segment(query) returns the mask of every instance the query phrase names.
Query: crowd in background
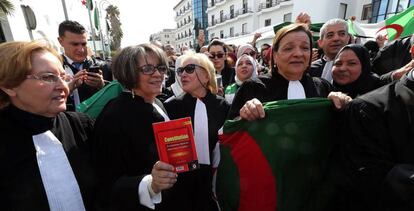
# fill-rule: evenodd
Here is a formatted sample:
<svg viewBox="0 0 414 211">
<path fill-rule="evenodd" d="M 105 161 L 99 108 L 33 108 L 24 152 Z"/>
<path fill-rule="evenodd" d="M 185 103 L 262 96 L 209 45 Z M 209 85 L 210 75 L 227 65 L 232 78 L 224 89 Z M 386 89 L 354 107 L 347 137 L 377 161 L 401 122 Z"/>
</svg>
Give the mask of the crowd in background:
<svg viewBox="0 0 414 211">
<path fill-rule="evenodd" d="M 194 49 L 181 48 L 179 53 L 171 44 L 163 45 L 157 42 L 124 47 L 111 61 L 102 61 L 87 53 L 87 34 L 85 28 L 75 21 L 63 21 L 59 27 L 59 41 L 65 51 L 59 55 L 46 41 L 8 42 L 0 45 L 0 165 L 3 170 L 0 176 L 0 201 L 4 210 L 220 210 L 214 190 L 215 171 L 219 163 L 219 133 L 226 119 L 244 119 L 252 122 L 266 117 L 262 104 L 270 101 L 319 97 L 331 99 L 334 107 L 343 119 L 343 134 L 337 137 L 338 154 L 334 158 L 341 168 L 338 184 L 339 199 L 334 210 L 414 210 L 414 204 L 414 97 L 413 60 L 414 35 L 385 44 L 383 35 L 365 43 L 359 43 L 358 38 L 349 34 L 347 22 L 341 19 L 330 19 L 323 25 L 316 46 L 309 28 L 310 16 L 302 12 L 294 23 L 277 30 L 273 42 L 255 46 L 261 34 L 256 34 L 251 42 L 238 46 L 213 38 L 207 42 L 202 33 L 198 38 L 198 47 Z M 152 124 L 190 116 L 192 122 L 200 168 L 193 171 L 177 174 L 172 165 L 159 160 Z"/>
</svg>

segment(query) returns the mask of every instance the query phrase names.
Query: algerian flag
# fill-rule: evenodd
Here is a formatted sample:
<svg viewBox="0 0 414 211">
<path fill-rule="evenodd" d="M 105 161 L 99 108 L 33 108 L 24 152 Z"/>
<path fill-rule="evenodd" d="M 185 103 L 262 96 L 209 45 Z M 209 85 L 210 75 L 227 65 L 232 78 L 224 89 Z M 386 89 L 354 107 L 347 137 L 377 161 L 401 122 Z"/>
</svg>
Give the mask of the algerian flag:
<svg viewBox="0 0 414 211">
<path fill-rule="evenodd" d="M 242 211 L 315 211 L 328 210 L 328 205 L 332 200 L 334 188 L 332 177 L 329 170 L 330 159 L 337 133 L 336 128 L 338 122 L 331 101 L 324 98 L 313 98 L 302 100 L 286 100 L 271 102 L 265 105 L 266 118 L 250 122 L 242 120 L 237 121 L 231 120 L 225 122 L 224 129 L 224 134 L 220 136 L 220 150 L 221 158 L 217 173 L 217 196 L 223 211 L 237 210 Z"/>
<path fill-rule="evenodd" d="M 408 8 L 404 11 L 387 19 L 383 21 L 378 23 L 368 24 L 362 24 L 352 20 L 348 20 L 348 28 L 350 33 L 358 37 L 371 38 L 375 38 L 377 34 L 385 35 L 389 41 L 410 35 L 414 33 L 414 6 Z"/>
</svg>

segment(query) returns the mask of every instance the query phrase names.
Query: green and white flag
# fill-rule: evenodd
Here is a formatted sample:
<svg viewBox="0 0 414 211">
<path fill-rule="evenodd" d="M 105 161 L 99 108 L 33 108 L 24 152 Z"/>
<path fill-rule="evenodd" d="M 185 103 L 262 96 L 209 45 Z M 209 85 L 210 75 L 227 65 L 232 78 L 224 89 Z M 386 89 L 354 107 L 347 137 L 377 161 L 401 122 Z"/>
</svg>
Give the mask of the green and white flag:
<svg viewBox="0 0 414 211">
<path fill-rule="evenodd" d="M 359 37 L 368 38 L 375 38 L 377 34 L 385 35 L 388 40 L 391 41 L 399 38 L 408 36 L 414 33 L 414 6 L 408 8 L 402 12 L 391 17 L 385 20 L 378 23 L 366 24 L 359 23 L 352 20 L 348 20 L 348 26 L 349 32 L 355 36 Z"/>
</svg>

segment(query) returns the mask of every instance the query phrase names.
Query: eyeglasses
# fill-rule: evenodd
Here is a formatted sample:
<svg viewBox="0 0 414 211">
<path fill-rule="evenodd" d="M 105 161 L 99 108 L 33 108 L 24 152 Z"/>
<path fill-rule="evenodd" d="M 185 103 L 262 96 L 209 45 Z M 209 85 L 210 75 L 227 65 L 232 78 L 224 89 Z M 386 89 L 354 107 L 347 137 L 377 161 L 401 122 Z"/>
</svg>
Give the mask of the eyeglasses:
<svg viewBox="0 0 414 211">
<path fill-rule="evenodd" d="M 218 58 L 219 59 L 223 58 L 225 54 L 221 53 L 216 53 L 218 54 L 212 54 L 208 57 L 211 59 Z"/>
<path fill-rule="evenodd" d="M 166 65 L 160 65 L 156 66 L 147 64 L 148 65 L 144 65 L 140 67 L 137 68 L 145 75 L 151 75 L 157 70 L 158 70 L 160 74 L 164 74 L 166 73 L 168 68 L 167 67 Z"/>
<path fill-rule="evenodd" d="M 35 74 L 27 75 L 27 79 L 33 79 L 42 81 L 48 83 L 52 84 L 57 82 L 60 80 L 64 81 L 65 82 L 69 82 L 74 78 L 70 75 L 66 74 L 61 75 L 57 75 L 52 73 L 43 73 L 41 74 Z"/>
<path fill-rule="evenodd" d="M 188 74 L 190 74 L 194 73 L 196 67 L 198 67 L 204 69 L 205 69 L 205 68 L 199 65 L 193 64 L 190 64 L 186 65 L 187 66 L 177 68 L 177 72 L 178 76 L 181 76 L 182 75 L 184 71 Z"/>
<path fill-rule="evenodd" d="M 256 52 L 255 51 L 251 51 L 251 52 L 248 53 L 248 52 L 243 53 L 243 55 L 249 55 L 253 57 L 256 56 Z"/>
</svg>

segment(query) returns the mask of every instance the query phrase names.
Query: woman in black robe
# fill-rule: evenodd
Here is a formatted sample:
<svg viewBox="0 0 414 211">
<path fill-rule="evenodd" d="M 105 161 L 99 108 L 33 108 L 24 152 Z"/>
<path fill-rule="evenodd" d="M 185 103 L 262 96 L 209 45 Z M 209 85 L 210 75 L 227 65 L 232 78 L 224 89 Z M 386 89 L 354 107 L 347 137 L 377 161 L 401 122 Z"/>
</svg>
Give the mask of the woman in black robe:
<svg viewBox="0 0 414 211">
<path fill-rule="evenodd" d="M 352 101 L 346 110 L 346 120 L 344 129 L 347 133 L 346 141 L 342 142 L 340 150 L 343 156 L 342 165 L 346 176 L 340 180 L 343 188 L 344 198 L 343 210 L 351 210 L 360 211 L 364 210 L 395 211 L 409 211 L 414 210 L 414 184 L 413 180 L 414 170 L 414 79 L 414 70 L 409 73 L 398 81 L 391 83 L 359 97 Z"/>
<path fill-rule="evenodd" d="M 98 117 L 95 123 L 93 160 L 100 178 L 99 189 L 99 201 L 100 209 L 107 210 L 179 210 L 189 211 L 196 210 L 203 210 L 196 208 L 203 204 L 195 199 L 193 189 L 197 188 L 192 181 L 191 172 L 178 175 L 174 171 L 174 167 L 159 160 L 152 124 L 158 122 L 168 121 L 169 118 L 162 104 L 156 97 L 161 91 L 163 79 L 168 68 L 166 58 L 163 52 L 155 46 L 144 44 L 124 48 L 114 60 L 112 69 L 115 77 L 127 90 L 108 103 Z"/>
<path fill-rule="evenodd" d="M 306 25 L 298 24 L 291 24 L 280 29 L 275 36 L 272 48 L 273 52 L 271 64 L 272 70 L 270 76 L 260 76 L 259 78 L 247 81 L 239 89 L 233 101 L 229 114 L 229 118 L 234 118 L 238 116 L 248 120 L 253 120 L 264 117 L 264 113 L 261 102 L 290 99 L 300 99 L 316 97 L 327 97 L 333 89 L 332 85 L 327 81 L 323 79 L 314 77 L 310 77 L 307 71 L 310 65 L 312 52 L 312 36 Z M 345 102 L 351 99 L 341 93 L 332 93 L 330 96 L 337 108 L 341 108 Z"/>
<path fill-rule="evenodd" d="M 217 166 L 217 150 L 218 134 L 220 129 L 223 125 L 228 112 L 229 106 L 223 97 L 217 95 L 217 87 L 215 75 L 215 70 L 213 65 L 206 55 L 198 53 L 185 55 L 182 59 L 182 67 L 177 69 L 177 73 L 180 77 L 181 82 L 184 93 L 178 97 L 164 103 L 170 117 L 174 119 L 186 117 L 191 117 L 194 130 L 196 146 L 200 165 L 200 169 L 185 173 L 180 174 L 180 179 L 191 180 L 193 184 L 187 191 L 192 201 L 198 201 L 194 205 L 193 210 L 218 210 L 217 205 L 213 197 L 212 184 L 214 170 Z M 202 144 L 205 144 L 203 149 Z"/>
<path fill-rule="evenodd" d="M 334 64 L 332 69 L 333 85 L 335 90 L 345 93 L 349 96 L 353 98 L 366 93 L 377 88 L 378 88 L 384 84 L 376 74 L 371 71 L 372 67 L 368 50 L 363 46 L 355 44 L 349 44 L 351 45 L 344 46 L 338 53 L 334 60 Z"/>
<path fill-rule="evenodd" d="M 75 81 L 68 83 L 71 78 L 65 74 L 59 54 L 44 41 L 34 41 L 30 42 L 8 42 L 0 45 L 0 118 L 0 165 L 1 169 L 0 180 L 0 204 L 1 210 L 40 210 L 94 210 L 93 201 L 95 188 L 97 183 L 90 158 L 90 145 L 89 138 L 92 134 L 93 121 L 84 114 L 72 112 L 66 112 L 66 99 L 69 94 L 69 86 L 73 86 Z"/>
</svg>

